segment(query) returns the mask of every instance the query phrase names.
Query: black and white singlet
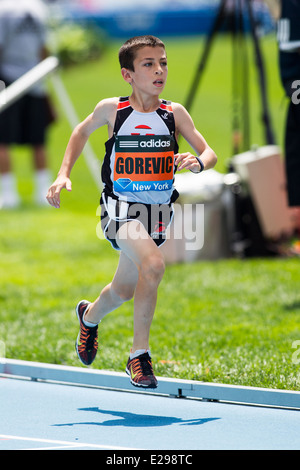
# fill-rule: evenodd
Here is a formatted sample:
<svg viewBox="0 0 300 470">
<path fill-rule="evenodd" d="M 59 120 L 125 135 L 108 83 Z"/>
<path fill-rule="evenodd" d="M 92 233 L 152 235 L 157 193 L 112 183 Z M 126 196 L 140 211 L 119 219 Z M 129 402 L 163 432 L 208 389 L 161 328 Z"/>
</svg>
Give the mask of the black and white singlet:
<svg viewBox="0 0 300 470">
<path fill-rule="evenodd" d="M 178 145 L 175 138 L 175 123 L 171 102 L 164 100 L 156 111 L 148 113 L 139 112 L 133 109 L 129 101 L 129 97 L 120 97 L 119 101 L 113 135 L 105 144 L 106 151 L 101 172 L 102 179 L 106 195 L 126 201 L 148 204 L 168 204 L 176 199 L 177 192 L 173 186 L 175 169 L 174 156 L 178 151 Z"/>
</svg>

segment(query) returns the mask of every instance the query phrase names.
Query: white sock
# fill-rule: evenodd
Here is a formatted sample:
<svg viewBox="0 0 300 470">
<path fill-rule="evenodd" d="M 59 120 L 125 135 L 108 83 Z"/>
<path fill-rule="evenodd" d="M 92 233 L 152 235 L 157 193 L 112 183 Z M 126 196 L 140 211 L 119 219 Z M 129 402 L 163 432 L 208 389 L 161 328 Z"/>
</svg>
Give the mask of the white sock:
<svg viewBox="0 0 300 470">
<path fill-rule="evenodd" d="M 51 174 L 49 170 L 47 169 L 43 169 L 39 170 L 35 170 L 35 201 L 40 204 L 47 204 L 46 197 L 48 189 L 51 184 Z"/>
<path fill-rule="evenodd" d="M 130 350 L 130 359 L 132 359 L 138 357 L 138 356 L 147 352 L 151 357 L 150 350 L 144 349 L 138 349 L 140 350 L 136 350 L 133 354 Z"/>
<path fill-rule="evenodd" d="M 85 315 L 87 314 L 89 309 L 87 308 L 83 316 L 83 323 L 88 327 L 93 328 L 91 327 L 95 327 L 99 324 L 98 323 L 94 323 L 90 322 L 85 319 Z"/>
<path fill-rule="evenodd" d="M 1 196 L 3 207 L 14 207 L 18 205 L 20 201 L 17 189 L 17 185 L 15 175 L 11 172 L 6 172 L 8 173 L 1 174 L 1 186 L 2 190 L 1 192 Z"/>
</svg>

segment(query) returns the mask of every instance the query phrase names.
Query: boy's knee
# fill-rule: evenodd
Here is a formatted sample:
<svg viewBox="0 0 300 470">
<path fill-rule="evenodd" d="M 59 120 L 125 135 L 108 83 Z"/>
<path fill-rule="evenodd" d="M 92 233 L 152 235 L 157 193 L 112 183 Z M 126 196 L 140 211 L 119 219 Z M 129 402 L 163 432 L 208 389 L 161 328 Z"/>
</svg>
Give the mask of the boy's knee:
<svg viewBox="0 0 300 470">
<path fill-rule="evenodd" d="M 115 286 L 112 285 L 112 287 L 113 295 L 118 298 L 118 300 L 122 303 L 130 300 L 133 298 L 135 289 L 130 286 L 125 285 Z"/>
<path fill-rule="evenodd" d="M 147 278 L 150 282 L 153 281 L 159 283 L 161 280 L 164 274 L 165 270 L 165 265 L 163 257 L 160 253 L 156 254 L 152 254 L 146 257 L 143 261 L 140 267 L 140 274 Z"/>
</svg>

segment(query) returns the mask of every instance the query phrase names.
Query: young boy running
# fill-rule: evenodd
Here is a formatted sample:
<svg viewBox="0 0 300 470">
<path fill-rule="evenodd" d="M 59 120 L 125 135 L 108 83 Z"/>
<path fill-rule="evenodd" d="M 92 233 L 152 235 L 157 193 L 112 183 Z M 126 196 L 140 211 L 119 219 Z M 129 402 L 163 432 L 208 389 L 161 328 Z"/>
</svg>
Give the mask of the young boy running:
<svg viewBox="0 0 300 470">
<path fill-rule="evenodd" d="M 83 300 L 75 307 L 80 327 L 76 343 L 77 354 L 83 364 L 90 365 L 95 358 L 97 351 L 98 324 L 106 315 L 134 296 L 134 329 L 133 342 L 126 368 L 132 384 L 139 387 L 157 388 L 157 381 L 152 368 L 149 341 L 150 328 L 155 310 L 158 288 L 164 273 L 164 259 L 159 247 L 165 240 L 165 231 L 173 217 L 172 204 L 178 196 L 173 184 L 175 170 L 187 169 L 195 173 L 211 168 L 216 164 L 218 158 L 195 127 L 191 117 L 182 105 L 160 99 L 160 95 L 164 89 L 168 73 L 167 60 L 164 42 L 152 36 L 140 36 L 127 40 L 120 49 L 119 56 L 122 77 L 133 88 L 130 97 L 104 99 L 97 104 L 94 111 L 73 130 L 57 178 L 48 191 L 47 198 L 49 203 L 56 208 L 60 208 L 60 192 L 64 188 L 71 192 L 70 172 L 73 166 L 80 155 L 91 133 L 104 125 L 108 126 L 109 139 L 106 143 L 106 152 L 101 172 L 104 187 L 101 197 L 101 221 L 104 234 L 115 249 L 120 251 L 119 263 L 112 282 L 105 287 L 94 302 Z M 180 133 L 196 152 L 178 153 L 177 137 Z"/>
</svg>

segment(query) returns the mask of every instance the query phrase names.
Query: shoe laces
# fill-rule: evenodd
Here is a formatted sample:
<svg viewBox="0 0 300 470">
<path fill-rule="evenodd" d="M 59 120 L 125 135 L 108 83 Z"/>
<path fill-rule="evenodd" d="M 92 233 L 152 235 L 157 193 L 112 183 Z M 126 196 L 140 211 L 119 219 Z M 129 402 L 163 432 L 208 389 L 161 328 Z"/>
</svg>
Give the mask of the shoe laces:
<svg viewBox="0 0 300 470">
<path fill-rule="evenodd" d="M 153 371 L 151 361 L 148 353 L 145 353 L 141 355 L 134 359 L 136 365 L 138 365 L 141 370 L 143 376 L 146 376 L 153 375 Z"/>
<path fill-rule="evenodd" d="M 84 327 L 85 333 L 86 342 L 85 340 L 86 347 L 84 348 L 88 351 L 90 350 L 95 346 L 97 346 L 97 326 L 91 328 L 87 327 Z M 96 340 L 96 345 L 95 343 Z"/>
</svg>

